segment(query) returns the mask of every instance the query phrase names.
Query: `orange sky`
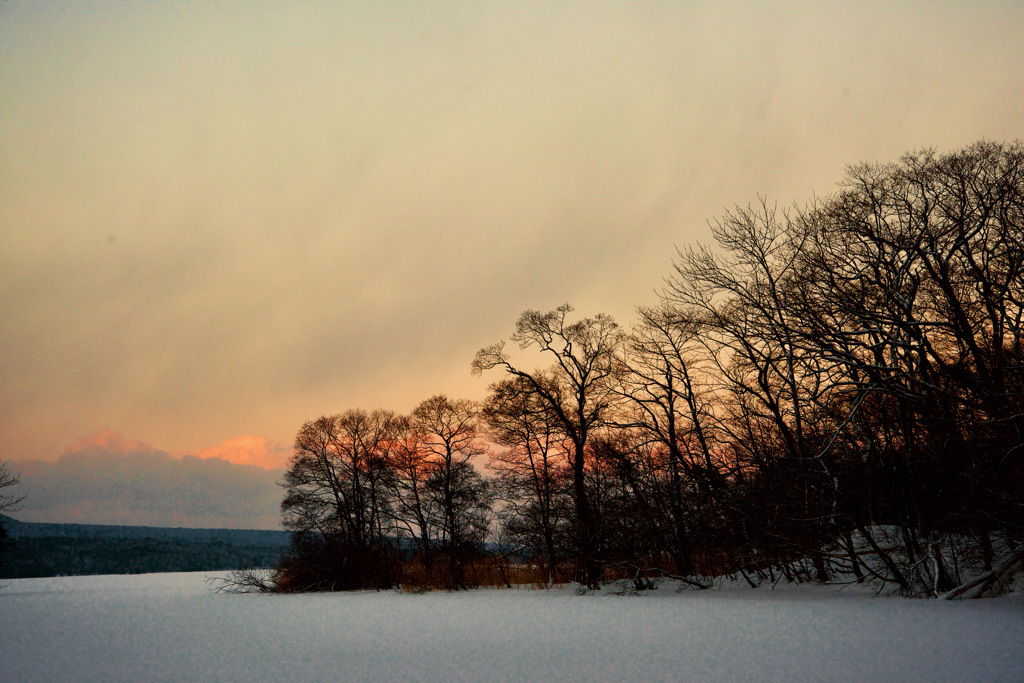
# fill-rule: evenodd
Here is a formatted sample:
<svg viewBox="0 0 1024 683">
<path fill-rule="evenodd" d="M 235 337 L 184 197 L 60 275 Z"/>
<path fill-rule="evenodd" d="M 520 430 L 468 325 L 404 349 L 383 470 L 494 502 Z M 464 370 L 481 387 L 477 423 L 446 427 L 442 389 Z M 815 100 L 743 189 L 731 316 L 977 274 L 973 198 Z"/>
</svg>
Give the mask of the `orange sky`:
<svg viewBox="0 0 1024 683">
<path fill-rule="evenodd" d="M 469 375 L 474 351 L 507 336 L 521 310 L 573 303 L 582 316 L 606 311 L 627 324 L 637 304 L 651 304 L 679 246 L 709 237 L 705 221 L 762 194 L 784 205 L 832 192 L 847 163 L 891 160 L 922 145 L 952 150 L 982 138 L 1008 140 L 1024 135 L 1024 8 L 1020 2 L 881 3 L 277 3 L 43 3 L 8 0 L 0 12 L 0 460 L 54 460 L 84 438 L 137 440 L 167 453 L 265 466 L 280 464 L 302 421 L 354 407 L 408 410 L 434 393 L 480 399 L 492 378 Z"/>
</svg>

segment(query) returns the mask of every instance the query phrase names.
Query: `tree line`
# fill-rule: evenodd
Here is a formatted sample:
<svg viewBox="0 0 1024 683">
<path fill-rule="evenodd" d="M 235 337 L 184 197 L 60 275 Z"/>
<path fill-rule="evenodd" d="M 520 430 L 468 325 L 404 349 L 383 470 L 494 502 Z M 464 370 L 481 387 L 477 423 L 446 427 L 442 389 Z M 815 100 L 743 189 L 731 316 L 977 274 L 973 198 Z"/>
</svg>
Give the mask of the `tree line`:
<svg viewBox="0 0 1024 683">
<path fill-rule="evenodd" d="M 0 513 L 0 524 L 7 530 L 9 545 L 5 553 L 0 542 L 0 579 L 107 574 L 198 571 L 218 571 L 274 567 L 288 543 L 290 535 L 280 530 L 203 529 L 108 525 L 43 523 L 22 522 Z"/>
<path fill-rule="evenodd" d="M 539 585 L 572 580 L 591 590 L 610 577 L 632 577 L 639 587 L 655 576 L 672 576 L 699 586 L 716 574 L 741 574 L 749 579 L 833 581 L 839 575 L 890 584 L 906 595 L 947 594 L 981 571 L 993 582 L 1024 559 L 1024 145 L 980 142 L 950 154 L 914 151 L 895 163 L 853 165 L 835 195 L 785 210 L 766 202 L 737 208 L 711 223 L 714 245 L 681 249 L 656 306 L 638 309 L 638 321 L 626 330 L 605 314 L 575 319 L 568 304 L 549 312 L 525 311 L 510 338 L 479 350 L 471 370 L 494 380 L 483 403 L 432 396 L 407 416 L 358 409 L 303 424 L 284 479 L 283 526 L 294 533 L 291 549 L 265 585 L 277 590 L 321 590 L 402 585 L 453 587 L 512 581 L 512 572 L 528 570 Z"/>
</svg>

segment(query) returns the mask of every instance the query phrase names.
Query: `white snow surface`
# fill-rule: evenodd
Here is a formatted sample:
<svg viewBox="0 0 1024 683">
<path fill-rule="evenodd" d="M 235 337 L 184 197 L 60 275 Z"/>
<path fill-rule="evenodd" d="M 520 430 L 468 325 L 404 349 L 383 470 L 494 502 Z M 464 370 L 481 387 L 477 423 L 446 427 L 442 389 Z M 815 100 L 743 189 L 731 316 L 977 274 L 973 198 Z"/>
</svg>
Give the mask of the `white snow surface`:
<svg viewBox="0 0 1024 683">
<path fill-rule="evenodd" d="M 571 590 L 481 590 L 419 594 L 376 592 L 292 595 L 214 594 L 202 573 L 9 580 L 0 591 L 0 681 L 40 681 L 432 681 L 1024 681 L 1024 594 L 960 602 L 874 597 L 870 592 L 811 586 L 676 592 L 670 585 L 638 596 L 611 595 L 609 590 L 579 597 Z"/>
</svg>

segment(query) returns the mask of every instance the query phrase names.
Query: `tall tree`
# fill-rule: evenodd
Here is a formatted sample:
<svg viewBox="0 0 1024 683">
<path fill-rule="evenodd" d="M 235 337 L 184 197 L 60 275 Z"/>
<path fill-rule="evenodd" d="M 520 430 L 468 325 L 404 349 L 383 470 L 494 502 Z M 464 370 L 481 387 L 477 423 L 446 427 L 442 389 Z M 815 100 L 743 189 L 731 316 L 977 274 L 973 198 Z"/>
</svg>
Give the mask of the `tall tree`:
<svg viewBox="0 0 1024 683">
<path fill-rule="evenodd" d="M 398 432 L 391 459 L 394 473 L 394 510 L 397 535 L 412 539 L 425 573 L 424 580 L 427 585 L 433 585 L 434 554 L 437 550 L 436 529 L 441 524 L 442 514 L 439 508 L 439 502 L 431 492 L 430 481 L 435 466 L 430 457 L 432 452 L 427 443 L 427 435 L 413 427 L 412 420 L 405 416 Z"/>
<path fill-rule="evenodd" d="M 452 400 L 443 395 L 436 395 L 420 403 L 412 412 L 412 427 L 422 435 L 429 465 L 425 491 L 433 497 L 441 514 L 437 527 L 438 541 L 448 560 L 447 588 L 466 588 L 465 565 L 468 559 L 479 556 L 488 526 L 487 514 L 491 497 L 490 485 L 474 467 L 473 458 L 487 453 L 487 447 L 478 436 L 478 406 L 470 400 Z"/>
<path fill-rule="evenodd" d="M 696 486 L 705 504 L 721 487 L 721 476 L 713 452 L 713 390 L 709 387 L 698 383 L 698 377 L 703 376 L 701 354 L 705 350 L 699 341 L 699 325 L 670 306 L 664 305 L 658 308 L 639 308 L 640 320 L 628 336 L 624 356 L 626 371 L 622 378 L 622 392 L 627 401 L 622 426 L 636 430 L 668 455 L 663 464 L 668 478 L 666 488 L 668 524 L 662 540 L 675 560 L 677 573 L 685 574 L 692 571 L 692 543 L 688 537 L 687 520 L 694 516 L 701 501 L 687 492 L 690 481 Z M 659 462 L 647 450 L 647 463 Z M 612 453 L 623 449 L 605 449 Z"/>
<path fill-rule="evenodd" d="M 571 444 L 570 461 L 576 518 L 577 555 L 580 567 L 579 581 L 589 588 L 598 588 L 599 572 L 597 553 L 599 545 L 597 518 L 587 492 L 585 463 L 588 441 L 597 430 L 605 425 L 619 397 L 615 389 L 620 366 L 616 354 L 622 340 L 622 332 L 611 317 L 603 314 L 573 322 L 566 320 L 573 309 L 568 303 L 546 313 L 530 310 L 522 314 L 516 324 L 516 332 L 509 338 L 522 349 L 537 350 L 554 362 L 546 371 L 527 371 L 513 363 L 502 341 L 478 351 L 472 365 L 475 374 L 494 368 L 502 368 L 510 375 L 523 379 L 549 409 Z"/>
<path fill-rule="evenodd" d="M 684 251 L 664 298 L 684 317 L 701 322 L 704 341 L 715 364 L 732 416 L 719 424 L 731 433 L 732 447 L 746 459 L 737 468 L 758 473 L 755 478 L 746 477 L 750 493 L 766 507 L 749 516 L 744 529 L 759 529 L 758 539 L 748 539 L 751 545 L 770 543 L 777 554 L 811 553 L 820 579 L 827 580 L 827 569 L 819 552 L 828 538 L 833 520 L 824 512 L 835 495 L 832 474 L 815 450 L 813 410 L 820 403 L 828 375 L 827 361 L 802 347 L 796 331 L 799 320 L 791 305 L 793 284 L 801 275 L 796 257 L 805 247 L 803 234 L 793 229 L 794 217 L 762 200 L 760 205 L 736 209 L 711 225 L 719 250 L 702 247 Z"/>
<path fill-rule="evenodd" d="M 778 560 L 810 551 L 821 579 L 826 577 L 822 544 L 846 535 L 855 527 L 887 565 L 885 573 L 904 590 L 939 592 L 959 570 L 946 567 L 941 545 L 961 544 L 965 533 L 976 534 L 986 566 L 992 566 L 991 532 L 998 531 L 1011 546 L 1024 523 L 1020 499 L 1024 426 L 1024 146 L 983 142 L 942 157 L 929 150 L 912 153 L 895 163 L 852 166 L 838 194 L 791 213 L 779 212 L 766 205 L 733 211 L 712 226 L 719 249 L 699 248 L 683 252 L 665 299 L 684 317 L 699 322 L 722 388 L 722 444 L 738 455 L 729 481 L 736 518 L 751 550 L 766 550 Z M 901 568 L 871 537 L 878 524 L 898 530 L 898 552 L 907 560 Z"/>
<path fill-rule="evenodd" d="M 524 549 L 540 550 L 545 564 L 546 582 L 551 585 L 556 579 L 560 551 L 558 538 L 564 525 L 567 508 L 566 494 L 568 454 L 571 445 L 546 402 L 538 395 L 529 382 L 520 377 L 513 377 L 491 385 L 489 395 L 483 406 L 483 415 L 490 428 L 491 438 L 505 450 L 494 450 L 490 456 L 490 469 L 496 473 L 499 495 L 505 504 L 502 514 L 504 531 Z"/>
<path fill-rule="evenodd" d="M 987 567 L 993 558 L 988 534 L 995 529 L 1021 528 L 1022 511 L 1019 498 L 1024 416 L 1024 145 L 982 142 L 942 157 L 928 150 L 905 155 L 897 164 L 864 164 L 851 168 L 840 194 L 805 213 L 799 224 L 808 246 L 799 256 L 807 275 L 801 281 L 797 329 L 805 345 L 843 369 L 842 391 L 851 410 L 834 440 L 879 471 L 873 483 L 881 487 L 873 509 L 851 508 L 862 519 L 885 517 L 903 527 L 904 543 L 914 568 L 941 567 L 941 561 L 916 562 L 938 534 L 968 528 L 978 534 Z M 875 406 L 883 400 L 887 406 L 883 414 Z"/>
</svg>

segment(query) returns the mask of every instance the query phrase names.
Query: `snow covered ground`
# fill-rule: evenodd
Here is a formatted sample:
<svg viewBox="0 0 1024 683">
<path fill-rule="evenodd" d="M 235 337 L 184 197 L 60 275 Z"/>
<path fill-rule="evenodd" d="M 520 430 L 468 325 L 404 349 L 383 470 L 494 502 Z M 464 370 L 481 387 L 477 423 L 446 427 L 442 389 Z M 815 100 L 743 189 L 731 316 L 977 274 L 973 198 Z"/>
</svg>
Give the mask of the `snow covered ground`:
<svg viewBox="0 0 1024 683">
<path fill-rule="evenodd" d="M 753 590 L 736 587 L 714 592 L 676 592 L 668 587 L 639 596 L 576 595 L 570 590 L 480 590 L 461 593 L 400 594 L 395 592 L 297 595 L 214 595 L 201 573 L 10 580 L 0 592 L 0 681 L 395 681 L 732 681 L 1024 681 L 1024 595 L 960 602 L 873 597 L 868 593 L 804 586 Z"/>
</svg>

